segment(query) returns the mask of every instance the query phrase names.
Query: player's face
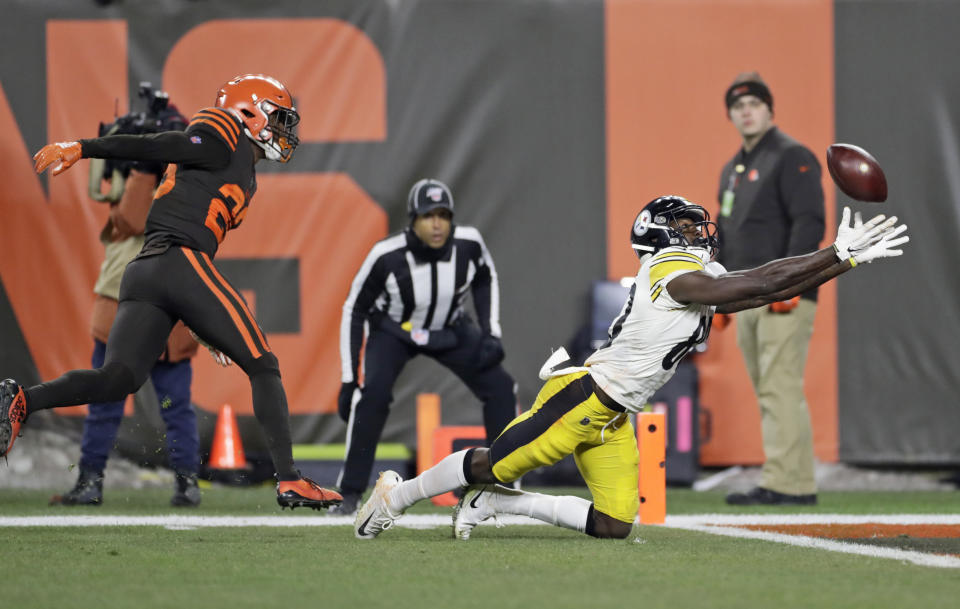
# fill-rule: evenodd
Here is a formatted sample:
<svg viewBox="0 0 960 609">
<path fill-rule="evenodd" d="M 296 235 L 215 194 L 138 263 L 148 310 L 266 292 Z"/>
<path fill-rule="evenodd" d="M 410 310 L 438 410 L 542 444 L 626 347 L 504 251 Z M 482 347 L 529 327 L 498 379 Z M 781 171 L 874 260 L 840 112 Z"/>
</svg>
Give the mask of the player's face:
<svg viewBox="0 0 960 609">
<path fill-rule="evenodd" d="M 672 227 L 683 235 L 689 244 L 693 244 L 696 239 L 702 237 L 702 233 L 699 225 L 689 218 L 680 218 L 672 223 Z"/>
<path fill-rule="evenodd" d="M 772 124 L 772 116 L 769 106 L 758 97 L 751 95 L 743 95 L 730 107 L 729 115 L 732 122 L 742 137 L 747 138 L 765 133 Z"/>
<path fill-rule="evenodd" d="M 452 215 L 449 209 L 441 208 L 437 208 L 427 213 L 419 216 L 413 222 L 413 230 L 417 237 L 424 243 L 430 247 L 436 249 L 442 248 L 446 242 L 450 234 L 452 222 Z"/>
</svg>

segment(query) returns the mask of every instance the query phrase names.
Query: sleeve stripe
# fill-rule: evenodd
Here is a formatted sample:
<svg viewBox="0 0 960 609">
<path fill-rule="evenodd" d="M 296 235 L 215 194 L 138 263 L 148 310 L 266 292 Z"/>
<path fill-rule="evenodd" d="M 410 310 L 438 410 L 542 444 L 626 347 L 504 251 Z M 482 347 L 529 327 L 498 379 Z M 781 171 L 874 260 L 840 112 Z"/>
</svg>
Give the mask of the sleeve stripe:
<svg viewBox="0 0 960 609">
<path fill-rule="evenodd" d="M 192 121 L 190 124 L 192 126 L 200 124 L 208 124 L 215 128 L 216 130 L 230 147 L 231 151 L 235 151 L 236 147 L 235 143 L 233 141 L 220 125 L 212 120 L 208 120 L 203 118 Z"/>
<path fill-rule="evenodd" d="M 665 252 L 655 258 L 651 265 L 654 266 L 659 263 L 674 260 L 690 260 L 695 261 L 702 269 L 703 263 L 700 257 L 693 254 L 682 252 Z"/>
<path fill-rule="evenodd" d="M 680 271 L 699 271 L 704 269 L 701 261 L 697 260 L 696 263 L 688 259 L 683 259 L 679 260 L 666 260 L 661 263 L 657 263 L 656 268 L 651 267 L 650 274 L 651 290 L 661 281 L 670 274 Z"/>
<path fill-rule="evenodd" d="M 655 289 L 651 294 L 651 301 L 655 301 L 660 294 L 663 288 L 662 284 L 661 286 L 657 284 Z"/>
<path fill-rule="evenodd" d="M 199 111 L 196 117 L 210 118 L 214 119 L 223 126 L 227 128 L 234 137 L 235 144 L 240 134 L 240 130 L 235 121 L 231 116 L 224 111 L 214 108 Z"/>
</svg>

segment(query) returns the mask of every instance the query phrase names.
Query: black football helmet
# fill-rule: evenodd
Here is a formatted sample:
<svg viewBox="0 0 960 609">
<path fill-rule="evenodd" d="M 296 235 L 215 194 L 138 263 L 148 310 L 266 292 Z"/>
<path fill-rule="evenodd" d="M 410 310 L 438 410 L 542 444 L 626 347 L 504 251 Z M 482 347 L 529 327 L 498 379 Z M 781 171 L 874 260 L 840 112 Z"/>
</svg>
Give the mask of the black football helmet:
<svg viewBox="0 0 960 609">
<path fill-rule="evenodd" d="M 644 260 L 646 256 L 668 247 L 697 248 L 707 250 L 712 258 L 718 251 L 717 225 L 711 221 L 709 213 L 701 206 L 679 196 L 669 195 L 659 197 L 649 202 L 637 216 L 631 230 L 631 245 L 640 259 Z M 700 235 L 691 244 L 682 233 L 674 228 L 675 222 L 683 217 L 692 220 L 700 231 Z"/>
</svg>

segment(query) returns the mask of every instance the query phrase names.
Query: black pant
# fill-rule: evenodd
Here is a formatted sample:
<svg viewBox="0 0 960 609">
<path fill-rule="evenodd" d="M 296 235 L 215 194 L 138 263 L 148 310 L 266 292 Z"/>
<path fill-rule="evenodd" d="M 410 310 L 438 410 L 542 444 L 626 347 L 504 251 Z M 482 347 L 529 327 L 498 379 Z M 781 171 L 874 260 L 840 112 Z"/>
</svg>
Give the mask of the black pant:
<svg viewBox="0 0 960 609">
<path fill-rule="evenodd" d="M 252 387 L 254 413 L 265 432 L 277 473 L 282 481 L 299 478 L 293 464 L 286 397 L 281 383 L 278 363 L 243 298 L 219 272 L 206 254 L 183 247 L 174 247 L 160 254 L 134 259 L 126 268 L 122 279 L 118 311 L 109 335 L 103 367 L 93 370 L 76 370 L 26 391 L 29 411 L 81 404 L 117 401 L 138 390 L 163 352 L 170 332 L 177 320 L 181 320 L 203 340 L 226 354 L 248 375 Z"/>
<path fill-rule="evenodd" d="M 364 368 L 365 379 L 360 399 L 356 405 L 347 430 L 348 450 L 338 484 L 342 493 L 361 493 L 366 489 L 373 466 L 376 447 L 380 439 L 393 397 L 392 392 L 393 385 L 406 363 L 418 354 L 429 355 L 456 374 L 483 403 L 483 416 L 488 446 L 516 415 L 515 382 L 500 364 L 480 371 L 476 368 L 476 358 L 482 337 L 480 330 L 472 320 L 463 319 L 457 323 L 458 345 L 447 351 L 432 353 L 410 345 L 383 331 L 373 330 L 368 337 L 365 349 Z"/>
</svg>

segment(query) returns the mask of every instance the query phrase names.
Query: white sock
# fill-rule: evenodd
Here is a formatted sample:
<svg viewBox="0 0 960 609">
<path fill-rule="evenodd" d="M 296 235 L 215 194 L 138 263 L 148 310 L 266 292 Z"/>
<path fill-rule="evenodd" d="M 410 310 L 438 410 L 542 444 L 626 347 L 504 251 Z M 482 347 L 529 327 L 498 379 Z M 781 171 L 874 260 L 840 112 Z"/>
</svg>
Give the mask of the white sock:
<svg viewBox="0 0 960 609">
<path fill-rule="evenodd" d="M 547 523 L 581 532 L 585 532 L 588 516 L 592 502 L 583 498 L 572 496 L 556 496 L 496 487 L 493 496 L 493 502 L 497 513 L 503 513 L 528 516 Z"/>
<path fill-rule="evenodd" d="M 448 492 L 467 485 L 463 470 L 464 466 L 464 460 L 468 450 L 463 450 L 447 456 L 438 463 L 415 478 L 403 482 L 391 491 L 388 496 L 388 500 L 392 508 L 403 510 L 421 500 Z"/>
</svg>

